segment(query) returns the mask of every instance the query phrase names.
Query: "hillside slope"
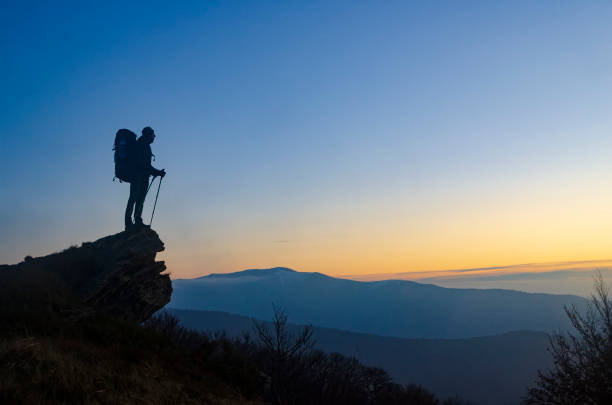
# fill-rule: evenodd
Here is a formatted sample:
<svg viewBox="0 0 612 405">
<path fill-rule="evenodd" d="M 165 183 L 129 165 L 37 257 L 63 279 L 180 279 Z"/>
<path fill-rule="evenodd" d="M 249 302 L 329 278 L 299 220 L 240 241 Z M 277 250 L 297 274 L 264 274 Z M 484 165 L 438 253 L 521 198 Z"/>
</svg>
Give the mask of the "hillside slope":
<svg viewBox="0 0 612 405">
<path fill-rule="evenodd" d="M 537 375 L 537 370 L 547 368 L 552 362 L 547 350 L 548 340 L 546 333 L 525 331 L 468 339 L 406 339 L 356 333 L 314 326 L 314 335 L 318 348 L 327 352 L 337 352 L 347 356 L 355 356 L 365 364 L 383 368 L 398 382 L 420 384 L 440 397 L 458 396 L 478 404 L 516 404 Z M 188 327 L 209 332 L 224 330 L 230 335 L 239 336 L 243 333 L 252 331 L 252 318 L 216 311 L 203 311 L 167 309 Z M 302 327 L 294 324 L 290 327 L 294 332 Z"/>
</svg>

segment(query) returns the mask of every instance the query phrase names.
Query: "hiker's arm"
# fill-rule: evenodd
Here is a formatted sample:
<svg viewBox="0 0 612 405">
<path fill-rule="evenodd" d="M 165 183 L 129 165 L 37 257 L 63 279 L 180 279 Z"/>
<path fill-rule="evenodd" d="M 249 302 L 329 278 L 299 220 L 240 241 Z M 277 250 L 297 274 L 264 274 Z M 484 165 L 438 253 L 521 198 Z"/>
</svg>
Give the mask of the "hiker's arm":
<svg viewBox="0 0 612 405">
<path fill-rule="evenodd" d="M 149 170 L 149 174 L 155 176 L 161 176 L 163 172 L 164 175 L 165 174 L 163 171 L 155 168 L 151 165 L 150 164 Z"/>
<path fill-rule="evenodd" d="M 151 165 L 149 165 L 149 174 L 155 176 L 162 176 L 162 178 L 165 174 L 165 170 L 160 170 L 155 168 Z"/>
</svg>

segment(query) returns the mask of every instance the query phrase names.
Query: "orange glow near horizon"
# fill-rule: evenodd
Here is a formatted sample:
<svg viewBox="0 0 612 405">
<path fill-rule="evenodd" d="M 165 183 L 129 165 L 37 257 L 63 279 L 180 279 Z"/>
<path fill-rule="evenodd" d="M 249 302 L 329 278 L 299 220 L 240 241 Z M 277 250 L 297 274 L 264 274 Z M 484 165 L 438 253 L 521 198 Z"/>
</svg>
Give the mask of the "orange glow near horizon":
<svg viewBox="0 0 612 405">
<path fill-rule="evenodd" d="M 300 212 L 282 212 L 283 221 L 278 221 L 279 214 L 272 212 L 266 215 L 246 211 L 242 218 L 228 219 L 222 234 L 216 234 L 204 243 L 195 232 L 188 240 L 166 238 L 167 252 L 159 256 L 166 261 L 173 278 L 191 278 L 213 273 L 227 273 L 251 268 L 288 267 L 299 271 L 317 272 L 340 277 L 355 277 L 377 274 L 441 271 L 451 269 L 469 269 L 503 266 L 514 269 L 516 263 L 546 263 L 577 262 L 606 259 L 612 257 L 612 189 L 604 176 L 589 182 L 589 177 L 579 178 L 575 178 L 533 179 L 529 185 L 507 183 L 498 185 L 498 192 L 479 193 L 478 185 L 434 189 L 422 194 L 411 194 L 399 191 L 392 195 L 351 199 L 340 197 L 325 204 L 311 204 Z M 548 187 L 537 187 L 545 182 Z"/>
</svg>

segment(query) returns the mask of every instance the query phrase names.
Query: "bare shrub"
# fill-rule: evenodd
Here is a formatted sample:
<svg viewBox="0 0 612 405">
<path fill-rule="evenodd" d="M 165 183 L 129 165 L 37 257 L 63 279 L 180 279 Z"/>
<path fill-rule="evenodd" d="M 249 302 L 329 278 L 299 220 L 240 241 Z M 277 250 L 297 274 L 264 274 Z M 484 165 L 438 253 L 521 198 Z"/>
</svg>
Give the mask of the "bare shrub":
<svg viewBox="0 0 612 405">
<path fill-rule="evenodd" d="M 529 389 L 524 401 L 527 404 L 612 404 L 612 301 L 609 295 L 610 291 L 600 272 L 594 279 L 594 293 L 583 315 L 575 306 L 565 307 L 566 314 L 570 320 L 575 332 L 564 334 L 555 334 L 551 336 L 549 350 L 553 357 L 554 365 L 552 370 L 538 372 L 538 379 L 535 387 Z"/>
</svg>

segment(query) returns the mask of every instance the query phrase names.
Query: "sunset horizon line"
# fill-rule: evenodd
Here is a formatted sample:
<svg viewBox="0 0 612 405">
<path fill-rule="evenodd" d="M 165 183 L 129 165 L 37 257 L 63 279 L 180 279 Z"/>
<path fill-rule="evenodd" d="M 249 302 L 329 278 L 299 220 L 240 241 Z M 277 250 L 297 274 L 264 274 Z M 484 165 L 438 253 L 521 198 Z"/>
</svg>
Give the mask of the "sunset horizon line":
<svg viewBox="0 0 612 405">
<path fill-rule="evenodd" d="M 180 277 L 180 279 L 195 279 L 212 275 L 233 274 L 251 270 L 270 270 L 282 268 L 302 273 L 320 273 L 331 277 L 361 281 L 366 281 L 389 280 L 393 277 L 410 277 L 415 280 L 434 278 L 440 277 L 440 278 L 464 276 L 466 279 L 470 276 L 494 275 L 503 275 L 529 273 L 534 274 L 566 270 L 583 271 L 595 270 L 599 267 L 605 268 L 612 267 L 612 258 L 607 259 L 596 259 L 543 262 L 532 262 L 494 266 L 472 267 L 432 270 L 420 270 L 396 272 L 367 273 L 363 274 L 339 274 L 329 273 L 322 271 L 303 271 L 287 266 L 253 267 L 227 272 L 210 272 L 192 277 Z"/>
</svg>

